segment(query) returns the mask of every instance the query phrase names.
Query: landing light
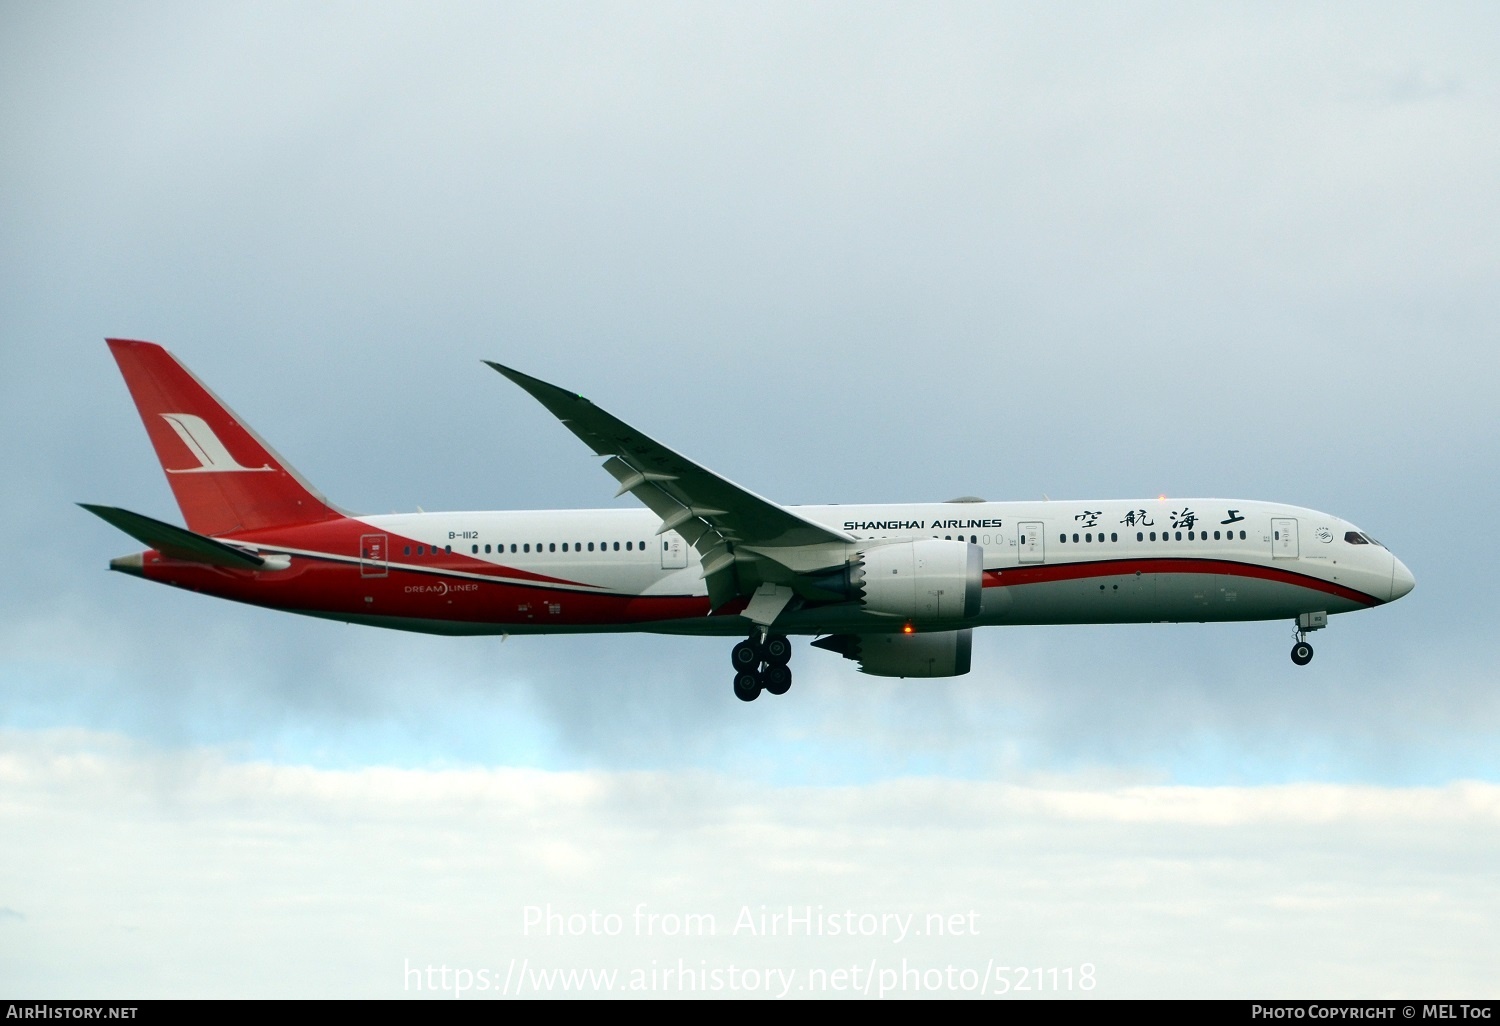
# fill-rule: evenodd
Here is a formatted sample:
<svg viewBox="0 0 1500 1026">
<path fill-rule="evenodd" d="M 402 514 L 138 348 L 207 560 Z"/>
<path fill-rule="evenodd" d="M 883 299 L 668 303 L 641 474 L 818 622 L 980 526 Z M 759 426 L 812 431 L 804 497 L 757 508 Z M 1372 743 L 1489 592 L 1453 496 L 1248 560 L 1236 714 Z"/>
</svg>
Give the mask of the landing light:
<svg viewBox="0 0 1500 1026">
<path fill-rule="evenodd" d="M 912 625 L 908 624 L 903 627 L 903 633 L 910 634 L 914 632 L 914 629 Z"/>
</svg>

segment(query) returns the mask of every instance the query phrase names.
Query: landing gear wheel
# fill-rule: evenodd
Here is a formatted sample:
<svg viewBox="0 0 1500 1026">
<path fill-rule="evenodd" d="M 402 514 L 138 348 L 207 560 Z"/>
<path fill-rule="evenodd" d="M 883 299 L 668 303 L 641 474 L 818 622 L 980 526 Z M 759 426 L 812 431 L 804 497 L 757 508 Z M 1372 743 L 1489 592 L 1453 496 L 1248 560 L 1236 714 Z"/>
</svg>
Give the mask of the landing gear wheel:
<svg viewBox="0 0 1500 1026">
<path fill-rule="evenodd" d="M 761 681 L 759 675 L 752 671 L 742 671 L 735 676 L 733 688 L 736 697 L 745 702 L 754 701 L 759 695 L 762 689 Z"/>
<path fill-rule="evenodd" d="M 777 696 L 785 694 L 792 685 L 792 674 L 788 666 L 784 664 L 773 664 L 764 670 L 764 686 L 766 691 Z"/>
<path fill-rule="evenodd" d="M 1294 663 L 1299 666 L 1307 665 L 1313 659 L 1314 651 L 1311 645 L 1304 641 L 1299 641 L 1293 647 L 1291 651 L 1291 658 Z"/>
<path fill-rule="evenodd" d="M 783 635 L 770 635 L 766 639 L 762 648 L 763 657 L 767 663 L 773 666 L 785 666 L 790 660 L 792 653 L 792 647 L 788 638 Z"/>
<path fill-rule="evenodd" d="M 731 662 L 736 671 L 749 671 L 753 673 L 759 666 L 762 660 L 762 654 L 760 646 L 751 641 L 747 640 L 734 645 L 731 655 Z"/>
</svg>

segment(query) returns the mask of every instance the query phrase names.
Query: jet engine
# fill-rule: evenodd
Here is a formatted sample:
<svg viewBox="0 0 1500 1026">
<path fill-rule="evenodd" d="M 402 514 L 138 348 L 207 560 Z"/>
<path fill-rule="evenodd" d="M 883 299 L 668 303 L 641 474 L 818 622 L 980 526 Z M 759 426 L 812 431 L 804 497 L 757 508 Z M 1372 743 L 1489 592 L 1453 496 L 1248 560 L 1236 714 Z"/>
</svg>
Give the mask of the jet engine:
<svg viewBox="0 0 1500 1026">
<path fill-rule="evenodd" d="M 872 675 L 891 677 L 942 677 L 968 674 L 971 665 L 972 629 L 952 631 L 899 633 L 871 635 L 840 634 L 813 641 L 814 646 L 837 652 L 859 663 L 861 672 Z"/>
<path fill-rule="evenodd" d="M 983 547 L 965 541 L 930 538 L 876 545 L 861 551 L 848 565 L 805 576 L 804 583 L 825 594 L 859 602 L 868 613 L 921 622 L 968 619 L 979 615 L 982 601 Z"/>
</svg>

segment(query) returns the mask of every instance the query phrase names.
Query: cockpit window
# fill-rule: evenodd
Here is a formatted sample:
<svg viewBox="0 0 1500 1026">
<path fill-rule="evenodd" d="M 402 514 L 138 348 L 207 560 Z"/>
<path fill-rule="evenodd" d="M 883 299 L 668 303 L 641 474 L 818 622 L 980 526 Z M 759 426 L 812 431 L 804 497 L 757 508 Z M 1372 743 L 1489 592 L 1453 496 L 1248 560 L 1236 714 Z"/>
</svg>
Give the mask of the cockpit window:
<svg viewBox="0 0 1500 1026">
<path fill-rule="evenodd" d="M 1363 534 L 1363 536 L 1368 543 L 1381 547 L 1385 547 L 1378 540 L 1367 534 Z"/>
<path fill-rule="evenodd" d="M 1358 532 L 1350 531 L 1345 534 L 1345 541 L 1350 544 L 1361 545 L 1368 544 L 1366 538 Z"/>
</svg>

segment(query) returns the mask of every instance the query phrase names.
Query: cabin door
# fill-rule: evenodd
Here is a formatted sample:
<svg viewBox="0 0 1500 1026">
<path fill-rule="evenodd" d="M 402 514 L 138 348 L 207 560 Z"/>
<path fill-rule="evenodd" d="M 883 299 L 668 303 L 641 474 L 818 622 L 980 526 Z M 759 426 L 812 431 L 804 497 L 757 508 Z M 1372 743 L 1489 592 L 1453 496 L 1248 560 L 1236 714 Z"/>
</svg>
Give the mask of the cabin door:
<svg viewBox="0 0 1500 1026">
<path fill-rule="evenodd" d="M 1294 518 L 1272 518 L 1272 532 L 1273 559 L 1294 559 L 1299 557 L 1298 530 L 1298 521 Z"/>
<path fill-rule="evenodd" d="M 387 555 L 387 536 L 383 534 L 366 534 L 361 536 L 360 549 L 360 567 L 361 577 L 386 577 L 388 572 Z"/>
<path fill-rule="evenodd" d="M 1040 564 L 1044 562 L 1044 524 L 1040 522 L 1023 522 L 1018 525 L 1019 564 Z"/>
<path fill-rule="evenodd" d="M 687 564 L 687 546 L 684 539 L 676 531 L 669 531 L 660 536 L 661 546 L 661 569 L 678 569 L 685 568 Z"/>
</svg>

